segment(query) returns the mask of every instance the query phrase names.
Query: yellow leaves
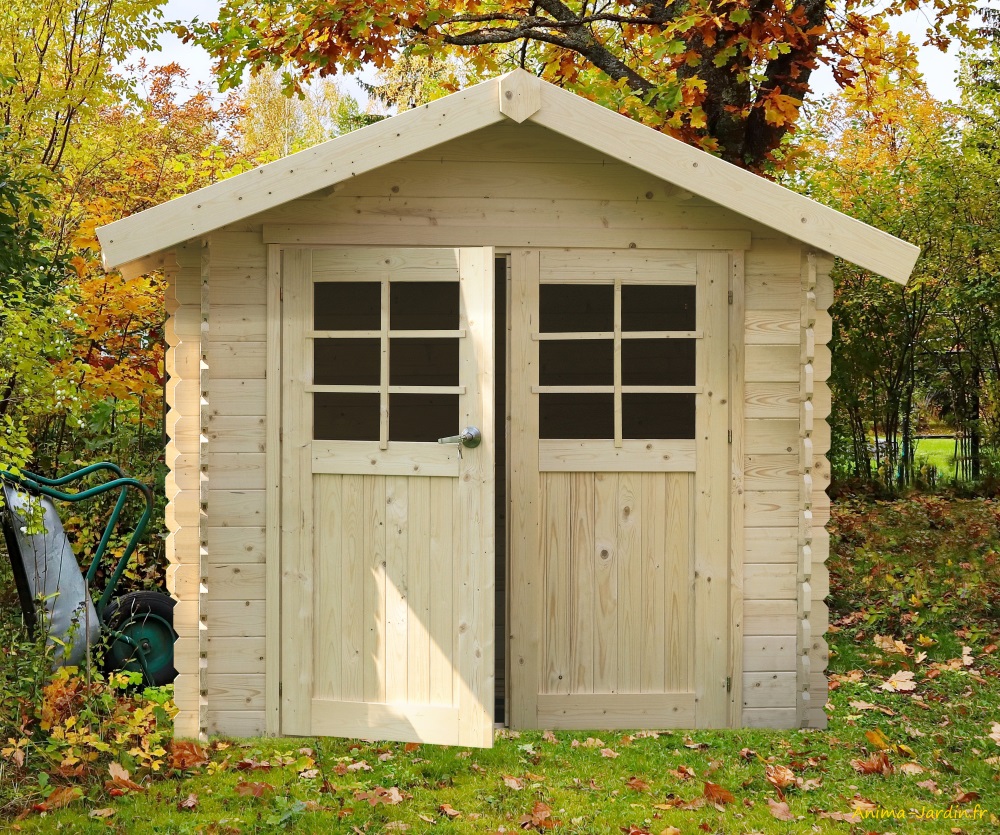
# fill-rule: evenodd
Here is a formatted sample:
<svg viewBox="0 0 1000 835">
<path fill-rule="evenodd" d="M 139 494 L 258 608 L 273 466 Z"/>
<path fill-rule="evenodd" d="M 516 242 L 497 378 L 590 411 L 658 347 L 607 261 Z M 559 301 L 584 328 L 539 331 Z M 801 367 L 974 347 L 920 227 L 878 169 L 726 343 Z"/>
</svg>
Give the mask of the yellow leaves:
<svg viewBox="0 0 1000 835">
<path fill-rule="evenodd" d="M 769 124 L 777 126 L 788 124 L 793 124 L 797 119 L 802 100 L 776 92 L 768 96 L 763 103 L 765 119 Z"/>
</svg>

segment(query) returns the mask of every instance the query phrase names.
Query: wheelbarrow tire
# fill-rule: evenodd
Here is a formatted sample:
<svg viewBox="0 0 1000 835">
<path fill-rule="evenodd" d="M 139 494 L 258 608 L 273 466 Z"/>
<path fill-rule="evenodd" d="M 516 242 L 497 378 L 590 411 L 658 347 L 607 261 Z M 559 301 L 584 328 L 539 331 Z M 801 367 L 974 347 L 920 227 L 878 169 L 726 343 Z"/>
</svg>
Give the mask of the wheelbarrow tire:
<svg viewBox="0 0 1000 835">
<path fill-rule="evenodd" d="M 166 594 L 150 591 L 136 591 L 109 601 L 104 617 L 104 623 L 109 634 L 109 644 L 105 653 L 104 664 L 106 672 L 128 671 L 142 672 L 137 650 L 126 641 L 114 636 L 116 632 L 128 638 L 144 649 L 148 676 L 145 685 L 162 686 L 173 682 L 177 674 L 173 661 L 173 646 L 177 636 L 173 628 L 173 609 L 176 602 Z"/>
</svg>

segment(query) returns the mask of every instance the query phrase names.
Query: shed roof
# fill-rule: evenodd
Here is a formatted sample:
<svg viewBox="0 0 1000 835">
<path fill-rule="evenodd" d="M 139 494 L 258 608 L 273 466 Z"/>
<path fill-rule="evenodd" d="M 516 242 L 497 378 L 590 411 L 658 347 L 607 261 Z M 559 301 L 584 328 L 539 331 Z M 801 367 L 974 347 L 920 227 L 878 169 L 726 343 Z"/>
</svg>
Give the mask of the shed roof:
<svg viewBox="0 0 1000 835">
<path fill-rule="evenodd" d="M 141 272 L 156 265 L 144 259 L 176 244 L 507 119 L 533 122 L 700 196 L 830 254 L 837 256 L 905 285 L 920 249 L 873 227 L 589 101 L 519 69 L 512 72 L 146 210 L 97 229 L 105 266 Z"/>
</svg>

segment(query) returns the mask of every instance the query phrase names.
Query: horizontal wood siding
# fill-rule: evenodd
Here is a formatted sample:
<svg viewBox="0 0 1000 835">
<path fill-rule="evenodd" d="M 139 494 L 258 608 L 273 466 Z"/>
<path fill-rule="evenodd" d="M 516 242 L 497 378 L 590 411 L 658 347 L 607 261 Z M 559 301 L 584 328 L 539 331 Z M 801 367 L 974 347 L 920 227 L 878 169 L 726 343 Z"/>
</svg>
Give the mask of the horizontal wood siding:
<svg viewBox="0 0 1000 835">
<path fill-rule="evenodd" d="M 167 258 L 164 270 L 166 280 L 165 301 L 168 318 L 164 329 L 168 347 L 165 360 L 166 376 L 166 432 L 168 441 L 164 457 L 169 471 L 165 483 L 167 505 L 165 516 L 168 533 L 165 544 L 167 562 L 167 588 L 176 601 L 175 621 L 181 623 L 187 610 L 196 626 L 198 617 L 201 531 L 199 480 L 201 453 L 200 433 L 197 429 L 200 419 L 201 302 L 201 254 L 197 241 L 176 247 L 173 258 Z M 180 711 L 175 720 L 175 734 L 180 737 L 200 737 L 205 727 L 199 672 L 199 635 L 179 630 L 180 635 L 175 644 L 175 664 L 178 674 L 175 690 L 175 701 Z"/>
<path fill-rule="evenodd" d="M 206 664 L 209 733 L 239 736 L 264 735 L 265 538 L 265 431 L 267 423 L 265 404 L 266 340 L 266 249 L 259 234 L 222 232 L 211 235 L 209 272 L 206 290 L 208 321 L 204 363 L 208 384 L 206 391 L 206 510 L 204 583 L 207 590 L 204 626 L 209 637 Z"/>
</svg>

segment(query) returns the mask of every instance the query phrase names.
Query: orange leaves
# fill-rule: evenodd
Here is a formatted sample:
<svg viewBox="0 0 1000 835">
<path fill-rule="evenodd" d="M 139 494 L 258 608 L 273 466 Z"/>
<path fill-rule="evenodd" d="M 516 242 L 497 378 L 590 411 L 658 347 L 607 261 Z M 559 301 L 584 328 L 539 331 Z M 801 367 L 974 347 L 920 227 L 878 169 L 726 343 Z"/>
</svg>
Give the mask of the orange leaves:
<svg viewBox="0 0 1000 835">
<path fill-rule="evenodd" d="M 888 755 L 884 752 L 873 754 L 866 759 L 852 759 L 850 763 L 853 769 L 860 774 L 870 775 L 875 774 L 888 775 L 894 773 L 894 768 L 889 760 Z"/>
<path fill-rule="evenodd" d="M 170 746 L 169 763 L 171 768 L 181 771 L 185 771 L 206 764 L 208 760 L 207 752 L 202 746 L 195 742 L 187 741 L 173 741 Z"/>
<path fill-rule="evenodd" d="M 129 771 L 125 769 L 117 762 L 111 762 L 108 769 L 111 779 L 105 782 L 105 787 L 112 796 L 120 796 L 132 792 L 140 792 L 145 790 L 144 787 L 131 780 Z"/>
<path fill-rule="evenodd" d="M 763 104 L 765 119 L 771 125 L 778 126 L 794 124 L 798 117 L 799 109 L 802 104 L 802 100 L 777 92 L 773 92 L 764 99 Z"/>
</svg>

